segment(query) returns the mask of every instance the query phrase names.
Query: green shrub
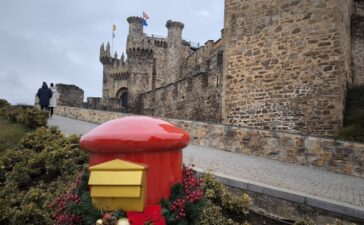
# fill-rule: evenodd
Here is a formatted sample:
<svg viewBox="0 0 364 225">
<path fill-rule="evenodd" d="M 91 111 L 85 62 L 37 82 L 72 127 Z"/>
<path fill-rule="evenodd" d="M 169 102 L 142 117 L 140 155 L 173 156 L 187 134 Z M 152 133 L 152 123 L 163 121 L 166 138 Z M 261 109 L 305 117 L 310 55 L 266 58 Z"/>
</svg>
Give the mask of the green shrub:
<svg viewBox="0 0 364 225">
<path fill-rule="evenodd" d="M 203 189 L 207 204 L 202 214 L 201 215 L 197 224 L 202 225 L 212 224 L 235 225 L 240 225 L 235 221 L 245 221 L 242 225 L 248 225 L 247 219 L 247 215 L 249 211 L 252 204 L 252 201 L 249 195 L 245 194 L 241 196 L 236 195 L 230 192 L 225 185 L 218 181 L 212 174 L 208 173 L 209 174 L 204 175 L 203 180 L 204 182 Z M 231 218 L 223 215 L 227 213 L 233 218 Z"/>
<path fill-rule="evenodd" d="M 3 99 L 0 99 L 0 108 L 2 108 L 6 106 L 10 106 L 10 104 L 7 100 Z"/>
<path fill-rule="evenodd" d="M 14 106 L 9 106 L 11 107 L 7 107 L 6 110 L 5 114 L 7 119 L 12 122 L 18 122 L 21 114 L 23 110 L 22 108 Z"/>
<path fill-rule="evenodd" d="M 197 225 L 239 225 L 239 223 L 235 222 L 231 219 L 224 216 L 222 210 L 222 208 L 213 204 L 210 202 L 208 202 L 203 210 L 203 211 L 200 216 L 198 222 L 197 220 Z"/>
<path fill-rule="evenodd" d="M 168 200 L 164 199 L 161 201 L 162 213 L 166 220 L 166 225 L 180 225 L 195 224 L 198 218 L 204 207 L 205 203 L 203 196 L 202 184 L 203 184 L 202 178 L 198 178 L 194 175 L 197 173 L 190 168 L 184 166 L 183 171 L 183 178 L 181 183 L 177 183 L 172 187 L 170 196 Z"/>
<path fill-rule="evenodd" d="M 224 209 L 228 210 L 236 214 L 241 215 L 247 215 L 252 204 L 252 200 L 248 194 L 243 194 L 242 196 L 238 196 L 230 192 L 225 185 L 218 181 L 216 179 L 212 174 L 208 173 L 203 177 L 204 183 L 204 194 L 205 198 L 210 200 L 210 201 L 219 205 Z"/>
<path fill-rule="evenodd" d="M 0 206 L 0 224 L 41 224 L 52 224 L 51 212 L 46 209 L 49 203 L 53 201 L 56 196 L 65 193 L 69 182 L 73 181 L 79 171 L 86 167 L 87 157 L 86 153 L 80 150 L 79 143 L 79 137 L 75 136 L 65 137 L 61 132 L 54 128 L 48 129 L 44 128 L 40 128 L 35 131 L 28 134 L 21 142 L 19 148 L 5 151 L 0 158 Z"/>
<path fill-rule="evenodd" d="M 47 125 L 48 113 L 43 111 L 38 110 L 38 109 L 31 106 L 25 105 L 17 105 L 15 106 L 4 106 L 4 107 L 0 109 L 0 115 L 1 115 L 9 120 L 9 121 L 14 122 L 20 123 L 31 129 L 35 129 L 39 127 L 44 127 Z"/>
<path fill-rule="evenodd" d="M 47 125 L 48 113 L 43 111 L 38 110 L 34 108 L 25 108 L 22 112 L 19 117 L 19 122 L 32 129 L 34 129 L 40 127 L 44 127 Z"/>
</svg>

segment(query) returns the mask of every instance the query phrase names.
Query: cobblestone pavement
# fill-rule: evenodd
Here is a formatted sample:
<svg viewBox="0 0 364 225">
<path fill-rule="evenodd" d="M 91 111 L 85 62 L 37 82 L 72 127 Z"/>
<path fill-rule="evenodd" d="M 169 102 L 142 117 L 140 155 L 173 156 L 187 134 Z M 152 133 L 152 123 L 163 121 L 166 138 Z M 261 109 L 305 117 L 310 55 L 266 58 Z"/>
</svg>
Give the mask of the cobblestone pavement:
<svg viewBox="0 0 364 225">
<path fill-rule="evenodd" d="M 228 152 L 212 148 L 199 146 L 189 145 L 184 151 L 184 162 L 187 164 L 192 163 L 199 168 L 235 177 L 239 179 L 243 179 L 285 189 L 296 192 L 320 197 L 345 203 L 359 207 L 364 209 L 364 179 L 347 175 L 338 174 L 311 167 L 307 167 L 253 156 Z M 58 126 L 60 130 L 67 134 L 75 133 L 78 134 L 83 134 L 97 126 L 96 124 L 76 120 L 58 116 L 54 116 L 47 121 L 50 126 Z"/>
</svg>

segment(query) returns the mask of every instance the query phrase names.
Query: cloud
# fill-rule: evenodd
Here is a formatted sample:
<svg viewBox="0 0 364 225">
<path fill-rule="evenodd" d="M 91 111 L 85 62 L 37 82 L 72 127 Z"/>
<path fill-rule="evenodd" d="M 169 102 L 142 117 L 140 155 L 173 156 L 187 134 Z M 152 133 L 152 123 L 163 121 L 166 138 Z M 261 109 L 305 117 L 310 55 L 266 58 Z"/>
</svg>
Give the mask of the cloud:
<svg viewBox="0 0 364 225">
<path fill-rule="evenodd" d="M 204 17 L 207 17 L 211 16 L 211 12 L 206 10 L 198 10 L 200 11 L 196 11 L 196 15 Z"/>
<path fill-rule="evenodd" d="M 57 83 L 75 84 L 84 90 L 86 96 L 102 96 L 102 66 L 99 61 L 99 48 L 101 44 L 111 40 L 111 24 L 117 24 L 116 38 L 114 40 L 114 50 L 118 50 L 118 55 L 125 51 L 128 26 L 126 19 L 129 16 L 141 15 L 144 10 L 150 15 L 149 26 L 145 28 L 145 32 L 150 34 L 167 35 L 165 24 L 168 19 L 178 20 L 184 23 L 183 38 L 202 43 L 210 39 L 218 39 L 223 25 L 223 0 L 205 0 L 195 1 L 189 0 L 181 1 L 171 0 L 149 1 L 142 0 L 126 1 L 111 0 L 106 3 L 104 1 L 70 0 L 59 1 L 35 0 L 29 1 L 13 0 L 11 1 L 0 1 L 0 98 L 4 98 L 13 103 L 26 103 L 31 104 L 35 101 L 33 96 L 43 81 Z"/>
</svg>

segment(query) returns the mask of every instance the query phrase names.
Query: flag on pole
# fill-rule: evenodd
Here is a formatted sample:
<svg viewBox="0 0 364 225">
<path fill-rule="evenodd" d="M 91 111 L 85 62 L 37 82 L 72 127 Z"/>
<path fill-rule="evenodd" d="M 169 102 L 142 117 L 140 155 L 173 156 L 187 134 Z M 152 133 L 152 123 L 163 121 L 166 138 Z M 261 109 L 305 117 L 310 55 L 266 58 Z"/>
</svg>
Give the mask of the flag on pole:
<svg viewBox="0 0 364 225">
<path fill-rule="evenodd" d="M 143 26 L 148 26 L 148 25 L 145 19 L 143 19 Z"/>
<path fill-rule="evenodd" d="M 149 15 L 144 11 L 143 12 L 143 26 L 148 26 L 147 21 L 145 20 L 149 19 Z"/>
<path fill-rule="evenodd" d="M 112 38 L 115 38 L 116 25 L 114 24 L 113 23 L 112 30 Z"/>
<path fill-rule="evenodd" d="M 148 14 L 144 11 L 143 12 L 143 17 L 145 20 L 149 19 L 149 18 Z"/>
</svg>

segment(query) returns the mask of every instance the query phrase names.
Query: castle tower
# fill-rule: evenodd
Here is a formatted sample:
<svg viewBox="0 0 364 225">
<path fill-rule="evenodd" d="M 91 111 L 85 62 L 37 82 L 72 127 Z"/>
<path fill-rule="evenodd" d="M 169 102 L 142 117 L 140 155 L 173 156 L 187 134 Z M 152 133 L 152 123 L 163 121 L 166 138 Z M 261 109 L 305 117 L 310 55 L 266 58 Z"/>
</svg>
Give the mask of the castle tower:
<svg viewBox="0 0 364 225">
<path fill-rule="evenodd" d="M 167 41 L 168 45 L 167 62 L 167 69 L 168 73 L 167 75 L 165 84 L 167 84 L 176 81 L 180 76 L 182 61 L 182 55 L 181 57 L 182 49 L 182 30 L 184 27 L 183 23 L 174 21 L 168 20 L 166 24 L 168 31 Z"/>
<path fill-rule="evenodd" d="M 222 99 L 223 123 L 228 124 L 256 128 L 292 132 L 298 132 L 311 135 L 334 135 L 342 125 L 343 121 L 344 101 L 347 83 L 351 79 L 350 62 L 350 20 L 352 1 L 328 0 L 318 8 L 304 1 L 295 1 L 295 3 L 278 4 L 274 1 L 266 0 L 251 0 L 243 1 L 225 0 L 224 34 L 224 59 Z M 285 12 L 296 13 L 280 13 L 284 7 Z M 279 14 L 279 19 L 274 19 Z"/>
<path fill-rule="evenodd" d="M 128 104 L 130 109 L 135 111 L 133 112 L 137 114 L 140 110 L 139 99 L 140 94 L 152 90 L 153 56 L 153 50 L 149 49 L 133 48 L 129 48 L 127 51 L 128 69 L 130 75 L 128 81 Z"/>
<path fill-rule="evenodd" d="M 127 39 L 127 49 L 131 48 L 135 48 L 139 47 L 140 48 L 144 46 L 141 46 L 141 45 L 143 38 L 143 18 L 134 16 L 130 16 L 132 17 L 128 17 L 127 20 L 129 24 L 129 31 Z"/>
<path fill-rule="evenodd" d="M 106 48 L 106 50 L 104 44 L 101 45 L 100 50 L 100 61 L 103 65 L 103 98 L 111 97 L 109 96 L 110 90 L 110 76 L 109 78 L 110 71 L 113 65 L 113 60 L 111 56 L 110 49 L 110 45 L 108 41 Z"/>
</svg>

